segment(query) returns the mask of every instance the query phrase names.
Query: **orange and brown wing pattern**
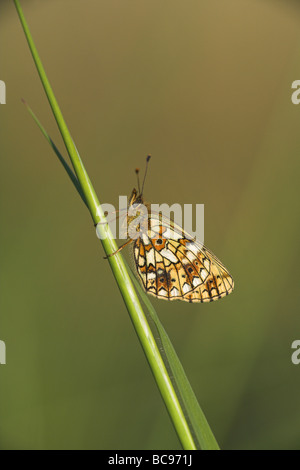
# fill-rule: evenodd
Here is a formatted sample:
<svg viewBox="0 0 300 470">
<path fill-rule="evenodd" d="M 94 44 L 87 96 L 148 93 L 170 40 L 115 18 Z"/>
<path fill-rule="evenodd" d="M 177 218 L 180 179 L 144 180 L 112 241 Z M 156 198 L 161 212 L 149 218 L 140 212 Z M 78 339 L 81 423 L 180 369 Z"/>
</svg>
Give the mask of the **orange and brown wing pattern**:
<svg viewBox="0 0 300 470">
<path fill-rule="evenodd" d="M 135 241 L 134 255 L 137 271 L 145 290 L 156 297 L 168 300 L 182 300 L 190 302 L 208 302 L 222 298 L 232 292 L 234 285 L 233 279 L 222 263 L 207 248 L 190 238 L 182 231 L 167 226 L 158 223 Z"/>
</svg>

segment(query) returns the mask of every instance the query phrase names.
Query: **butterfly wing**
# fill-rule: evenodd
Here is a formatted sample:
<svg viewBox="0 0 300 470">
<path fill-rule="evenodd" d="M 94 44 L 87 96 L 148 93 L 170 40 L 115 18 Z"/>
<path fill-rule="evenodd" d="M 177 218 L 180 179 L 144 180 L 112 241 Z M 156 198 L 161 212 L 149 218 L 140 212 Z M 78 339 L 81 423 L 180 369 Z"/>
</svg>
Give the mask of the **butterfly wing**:
<svg viewBox="0 0 300 470">
<path fill-rule="evenodd" d="M 135 241 L 134 255 L 137 271 L 145 290 L 156 297 L 171 300 L 177 299 L 192 302 L 208 302 L 222 298 L 232 292 L 234 285 L 233 279 L 228 271 L 215 255 L 203 245 L 193 239 L 179 227 L 160 220 L 152 222 L 150 229 Z"/>
</svg>

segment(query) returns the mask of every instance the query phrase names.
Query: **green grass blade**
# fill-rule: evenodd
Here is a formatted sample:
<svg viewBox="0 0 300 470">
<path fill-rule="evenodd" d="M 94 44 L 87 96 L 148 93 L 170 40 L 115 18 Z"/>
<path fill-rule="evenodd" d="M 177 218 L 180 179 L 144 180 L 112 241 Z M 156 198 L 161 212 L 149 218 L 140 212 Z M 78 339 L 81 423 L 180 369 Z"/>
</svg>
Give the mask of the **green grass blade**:
<svg viewBox="0 0 300 470">
<path fill-rule="evenodd" d="M 28 111 L 40 129 L 42 133 L 51 146 L 67 173 L 72 182 L 79 194 L 85 205 L 87 206 L 87 204 L 83 193 L 81 189 L 81 187 L 76 176 L 62 155 L 53 141 L 32 110 L 26 102 L 26 101 L 22 99 L 22 101 L 25 105 Z"/>
<path fill-rule="evenodd" d="M 149 325 L 121 255 L 117 254 L 108 259 L 113 273 L 134 326 L 136 332 L 140 341 L 157 384 L 179 438 L 184 449 L 197 449 L 180 403 Z M 93 187 L 65 122 L 42 64 L 20 5 L 19 0 L 13 0 L 37 69 L 46 94 L 62 136 L 80 186 L 94 223 L 104 222 L 105 218 L 97 196 Z M 113 252 L 118 248 L 107 224 L 98 225 L 104 250 L 107 255 Z"/>
<path fill-rule="evenodd" d="M 191 427 L 192 432 L 198 443 L 199 448 L 207 450 L 219 450 L 218 444 L 213 434 L 185 373 L 181 363 L 169 338 L 163 326 L 160 321 L 156 312 L 148 297 L 143 290 L 132 271 L 128 267 L 132 280 L 142 299 L 154 323 L 161 342 L 165 358 L 166 366 L 171 372 L 172 379 L 176 390 L 177 391 Z"/>
</svg>

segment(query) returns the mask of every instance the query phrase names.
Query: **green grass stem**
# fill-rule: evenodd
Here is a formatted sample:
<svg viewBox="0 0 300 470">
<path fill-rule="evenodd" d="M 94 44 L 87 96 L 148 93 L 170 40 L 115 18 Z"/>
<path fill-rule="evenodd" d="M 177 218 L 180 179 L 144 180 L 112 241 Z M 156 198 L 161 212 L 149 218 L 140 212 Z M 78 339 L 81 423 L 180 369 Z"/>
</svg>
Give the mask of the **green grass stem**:
<svg viewBox="0 0 300 470">
<path fill-rule="evenodd" d="M 186 420 L 186 404 L 189 399 L 186 395 L 184 400 L 174 386 L 149 324 L 134 287 L 121 253 L 114 256 L 107 258 L 114 276 L 149 364 L 180 441 L 184 449 L 199 449 L 197 439 L 202 449 L 218 449 L 217 444 L 205 418 L 199 421 L 201 437 L 195 438 L 195 434 L 191 429 L 190 418 Z M 68 129 L 50 84 L 34 43 L 29 29 L 20 5 L 19 0 L 13 0 L 37 69 L 46 94 L 72 164 L 74 173 L 62 156 L 46 132 L 29 107 L 28 109 L 60 160 L 81 197 L 88 208 L 94 224 L 102 223 L 98 227 L 105 254 L 109 255 L 117 249 L 116 243 L 107 224 L 105 224 L 105 217 L 97 196 Z M 175 353 L 173 346 L 168 353 L 169 357 L 168 361 L 172 363 L 171 369 L 176 368 L 176 359 L 171 350 Z M 156 320 L 156 326 L 160 332 L 164 346 L 168 346 L 162 329 L 158 328 Z"/>
</svg>

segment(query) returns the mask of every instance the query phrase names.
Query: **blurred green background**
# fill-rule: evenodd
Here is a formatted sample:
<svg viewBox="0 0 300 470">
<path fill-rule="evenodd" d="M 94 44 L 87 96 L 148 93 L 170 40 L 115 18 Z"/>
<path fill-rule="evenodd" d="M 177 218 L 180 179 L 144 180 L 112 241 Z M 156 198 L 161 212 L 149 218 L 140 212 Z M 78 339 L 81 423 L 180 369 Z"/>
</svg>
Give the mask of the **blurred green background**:
<svg viewBox="0 0 300 470">
<path fill-rule="evenodd" d="M 214 1 L 67 0 L 27 1 L 21 4 L 58 101 L 101 201 L 117 204 L 119 195 L 129 195 L 135 183 L 134 167 L 143 167 L 146 154 L 153 154 L 144 196 L 152 203 L 205 203 L 205 243 L 226 265 L 235 279 L 235 293 L 213 304 L 190 304 L 152 300 L 172 341 L 221 448 L 226 449 L 300 449 L 300 367 L 291 363 L 291 343 L 300 337 L 299 305 L 299 229 L 300 107 L 291 103 L 291 83 L 300 77 L 300 2 L 248 0 Z M 7 345 L 7 364 L 0 366 L 0 448 L 19 448 L 180 449 L 179 444 L 126 311 L 88 213 L 52 151 L 20 100 L 25 97 L 61 150 L 63 146 L 36 71 L 12 1 L 1 1 L 1 78 L 7 85 L 7 104 L 1 106 L 0 150 L 1 154 L 1 293 L 0 337 Z"/>
</svg>

